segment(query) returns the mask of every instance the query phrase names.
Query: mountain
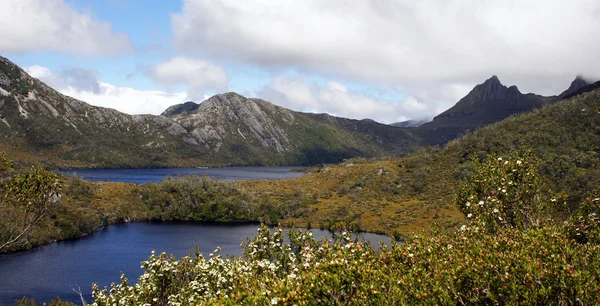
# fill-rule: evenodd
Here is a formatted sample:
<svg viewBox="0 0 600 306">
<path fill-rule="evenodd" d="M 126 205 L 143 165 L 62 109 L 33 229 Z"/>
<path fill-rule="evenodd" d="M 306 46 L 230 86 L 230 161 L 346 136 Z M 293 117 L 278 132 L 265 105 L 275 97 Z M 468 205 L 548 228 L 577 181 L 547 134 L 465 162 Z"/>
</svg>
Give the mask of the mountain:
<svg viewBox="0 0 600 306">
<path fill-rule="evenodd" d="M 389 125 L 396 127 L 418 127 L 430 121 L 426 119 L 422 119 L 424 120 L 409 120 L 398 122 L 392 123 Z"/>
<path fill-rule="evenodd" d="M 582 88 L 587 86 L 591 84 L 580 76 L 577 76 L 574 81 L 570 84 L 569 88 L 563 92 L 559 95 L 559 99 L 564 99 L 568 97 L 572 96 L 577 93 L 576 92 Z"/>
<path fill-rule="evenodd" d="M 379 156 L 387 154 L 406 154 L 416 146 L 417 140 L 406 131 L 397 129 L 371 121 L 355 120 L 335 117 L 324 114 L 312 114 L 296 112 L 275 105 L 260 99 L 247 98 L 235 93 L 226 93 L 214 96 L 187 111 L 176 112 L 172 116 L 173 110 L 179 110 L 186 104 L 175 107 L 171 111 L 167 110 L 164 114 L 182 126 L 194 136 L 194 144 L 204 148 L 212 153 L 226 158 L 234 163 L 244 160 L 256 164 L 263 164 L 274 161 L 280 164 L 314 164 L 324 162 L 339 161 L 345 158 L 356 156 Z"/>
<path fill-rule="evenodd" d="M 596 89 L 600 88 L 600 81 L 595 82 L 591 84 L 584 80 L 582 81 L 584 82 L 579 81 L 576 79 L 571 85 L 571 87 L 560 95 L 558 96 L 562 99 L 566 99 L 592 91 L 596 90 Z"/>
<path fill-rule="evenodd" d="M 234 93 L 219 94 L 199 104 L 188 102 L 168 108 L 162 116 L 125 114 L 112 109 L 97 107 L 61 94 L 28 74 L 6 58 L 0 57 L 0 151 L 5 151 L 12 159 L 59 168 L 84 167 L 118 168 L 123 167 L 168 167 L 218 165 L 303 165 L 340 161 L 345 158 L 360 156 L 366 157 L 408 153 L 415 148 L 418 141 L 410 132 L 377 123 L 295 112 L 258 99 L 249 99 Z"/>
<path fill-rule="evenodd" d="M 430 145 L 438 145 L 443 144 L 455 138 L 468 130 L 473 130 L 479 127 L 500 121 L 512 115 L 526 112 L 559 101 L 558 97 L 553 96 L 548 97 L 532 94 L 522 94 L 516 86 L 505 87 L 495 75 L 483 83 L 478 85 L 452 107 L 434 118 L 432 121 L 415 128 L 415 133 L 423 138 L 423 144 Z"/>
</svg>

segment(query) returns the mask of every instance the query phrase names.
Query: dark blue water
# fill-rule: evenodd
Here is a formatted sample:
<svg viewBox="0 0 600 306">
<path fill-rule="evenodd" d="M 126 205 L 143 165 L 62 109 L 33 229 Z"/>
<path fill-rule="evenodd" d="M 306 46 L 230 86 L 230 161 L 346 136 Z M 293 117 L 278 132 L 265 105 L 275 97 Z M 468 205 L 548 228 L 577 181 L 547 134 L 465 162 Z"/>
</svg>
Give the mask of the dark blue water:
<svg viewBox="0 0 600 306">
<path fill-rule="evenodd" d="M 224 225 L 187 222 L 158 222 L 156 223 L 135 223 L 115 225 L 110 226 L 105 230 L 79 240 L 54 243 L 25 252 L 0 256 L 0 305 L 13 305 L 15 300 L 24 296 L 35 298 L 39 302 L 48 302 L 58 296 L 62 299 L 80 304 L 79 296 L 70 289 L 80 287 L 87 302 L 91 302 L 91 284 L 97 282 L 100 287 L 109 286 L 111 282 L 119 282 L 120 271 L 124 272 L 132 283 L 141 275 L 140 262 L 146 260 L 152 250 L 173 254 L 179 258 L 190 254 L 189 250 L 197 246 L 203 254 L 208 254 L 221 247 L 221 254 L 239 256 L 243 253 L 239 241 L 255 236 L 259 226 L 255 224 L 235 225 Z M 361 234 L 375 245 L 380 241 L 390 242 L 390 237 L 372 234 Z M 328 231 L 312 229 L 314 235 L 317 239 L 330 235 Z"/>
<path fill-rule="evenodd" d="M 300 177 L 304 174 L 301 172 L 290 172 L 290 170 L 302 167 L 262 167 L 235 167 L 213 168 L 178 168 L 156 169 L 118 169 L 114 170 L 108 169 L 74 170 L 62 171 L 62 173 L 77 175 L 88 181 L 103 181 L 126 182 L 141 184 L 151 182 L 157 182 L 169 176 L 194 175 L 192 174 L 205 175 L 216 179 L 225 180 L 270 180 Z"/>
</svg>

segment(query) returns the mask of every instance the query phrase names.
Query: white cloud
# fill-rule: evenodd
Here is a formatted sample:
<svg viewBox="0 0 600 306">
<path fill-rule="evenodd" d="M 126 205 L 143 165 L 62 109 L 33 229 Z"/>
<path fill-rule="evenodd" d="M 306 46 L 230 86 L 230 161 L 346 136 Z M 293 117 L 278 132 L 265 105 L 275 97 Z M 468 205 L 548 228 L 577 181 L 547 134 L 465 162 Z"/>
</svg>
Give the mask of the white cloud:
<svg viewBox="0 0 600 306">
<path fill-rule="evenodd" d="M 130 52 L 133 48 L 127 34 L 113 32 L 110 23 L 101 21 L 89 14 L 78 12 L 62 0 L 2 0 L 0 12 L 0 52 L 19 53 L 34 51 L 56 51 L 74 54 L 91 55 L 112 55 Z"/>
<path fill-rule="evenodd" d="M 370 118 L 383 123 L 390 123 L 412 119 L 420 119 L 431 118 L 438 113 L 446 109 L 448 105 L 426 105 L 411 95 L 402 100 L 394 100 L 374 98 L 359 92 L 353 91 L 343 84 L 333 81 L 328 81 L 322 84 L 310 80 L 310 78 L 298 76 L 281 76 L 274 79 L 258 93 L 260 97 L 278 105 L 298 111 L 318 113 L 327 113 L 347 118 L 360 119 Z"/>
<path fill-rule="evenodd" d="M 24 69 L 31 75 L 43 81 L 63 94 L 70 96 L 96 106 L 100 106 L 115 109 L 128 114 L 153 114 L 157 115 L 161 113 L 170 106 L 184 102 L 189 94 L 185 92 L 168 93 L 168 92 L 153 90 L 138 90 L 128 87 L 121 87 L 100 81 L 96 72 L 90 69 L 76 68 L 67 69 L 59 72 L 55 72 L 41 66 L 32 66 Z M 72 72 L 75 71 L 75 76 L 79 76 L 79 81 L 72 80 L 73 77 Z"/>
<path fill-rule="evenodd" d="M 577 73 L 600 79 L 600 61 L 596 60 L 600 48 L 600 13 L 600 3 L 596 0 L 558 0 L 541 2 L 536 0 L 495 0 L 491 1 L 437 0 L 418 1 L 408 0 L 347 1 L 341 0 L 272 1 L 268 0 L 184 0 L 182 12 L 172 15 L 172 28 L 175 44 L 181 52 L 237 60 L 241 60 L 266 67 L 294 67 L 310 73 L 321 74 L 334 79 L 347 78 L 397 88 L 416 96 L 423 90 L 441 92 L 446 88 L 480 83 L 495 73 L 505 84 L 516 84 L 525 92 L 534 91 L 543 94 L 558 94 L 567 87 Z M 422 100 L 427 104 L 438 103 L 430 100 Z"/>
<path fill-rule="evenodd" d="M 212 89 L 222 90 L 227 88 L 228 82 L 228 76 L 222 67 L 205 60 L 182 57 L 174 57 L 165 62 L 157 64 L 151 68 L 148 74 L 157 83 L 168 85 L 177 85 L 182 84 L 190 86 L 191 88 Z"/>
<path fill-rule="evenodd" d="M 169 93 L 161 91 L 139 90 L 127 87 L 118 87 L 111 84 L 100 82 L 100 92 L 96 93 L 88 91 L 78 90 L 70 87 L 59 90 L 64 94 L 97 106 L 112 108 L 128 114 L 152 114 L 157 115 L 161 113 L 170 106 L 184 102 L 187 96 L 187 92 Z"/>
</svg>

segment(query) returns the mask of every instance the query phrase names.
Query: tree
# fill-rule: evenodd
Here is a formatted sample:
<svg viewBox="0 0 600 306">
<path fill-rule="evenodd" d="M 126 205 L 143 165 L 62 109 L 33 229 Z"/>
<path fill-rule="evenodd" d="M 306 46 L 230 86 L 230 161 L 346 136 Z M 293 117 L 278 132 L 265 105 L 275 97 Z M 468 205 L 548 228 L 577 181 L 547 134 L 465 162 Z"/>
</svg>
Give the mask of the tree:
<svg viewBox="0 0 600 306">
<path fill-rule="evenodd" d="M 23 244 L 27 242 L 27 235 L 35 225 L 43 220 L 59 206 L 61 194 L 60 195 L 61 184 L 59 175 L 36 166 L 33 166 L 26 172 L 22 174 L 16 174 L 0 182 L 1 193 L 0 204 L 0 252 L 5 251 L 15 246 Z M 0 154 L 0 172 L 3 176 L 7 171 L 11 170 L 12 163 L 6 159 L 5 154 Z"/>
</svg>

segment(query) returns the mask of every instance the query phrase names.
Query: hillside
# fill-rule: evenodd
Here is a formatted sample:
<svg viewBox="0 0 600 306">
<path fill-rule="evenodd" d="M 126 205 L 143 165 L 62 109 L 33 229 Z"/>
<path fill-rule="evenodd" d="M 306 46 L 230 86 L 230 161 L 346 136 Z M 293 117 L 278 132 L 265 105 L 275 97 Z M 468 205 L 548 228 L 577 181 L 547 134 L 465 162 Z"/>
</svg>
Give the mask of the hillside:
<svg viewBox="0 0 600 306">
<path fill-rule="evenodd" d="M 340 221 L 355 224 L 364 230 L 403 234 L 426 228 L 437 222 L 443 227 L 452 227 L 462 222 L 463 217 L 456 208 L 451 205 L 459 181 L 470 177 L 472 169 L 471 158 L 477 157 L 481 159 L 490 154 L 506 155 L 512 150 L 529 150 L 541 160 L 539 172 L 542 177 L 544 196 L 552 196 L 546 192 L 551 189 L 554 196 L 566 196 L 566 203 L 572 207 L 578 203 L 587 193 L 600 185 L 600 90 L 595 90 L 519 116 L 510 117 L 498 123 L 481 128 L 449 143 L 443 148 L 422 148 L 406 157 L 381 160 L 353 159 L 339 165 L 332 165 L 313 169 L 311 174 L 297 179 L 271 182 L 241 182 L 247 189 L 289 209 L 290 201 L 304 203 L 297 209 L 302 213 L 285 211 L 282 217 L 286 223 L 327 227 Z"/>
<path fill-rule="evenodd" d="M 143 115 L 128 115 L 112 109 L 97 107 L 61 94 L 40 81 L 31 77 L 23 70 L 5 58 L 0 58 L 0 151 L 6 151 L 8 156 L 23 163 L 34 163 L 56 168 L 87 167 L 111 168 L 134 167 L 188 167 L 212 165 L 308 165 L 326 162 L 338 162 L 345 158 L 357 156 L 378 156 L 407 153 L 415 148 L 417 140 L 407 131 L 372 122 L 368 122 L 294 112 L 257 99 L 249 99 L 234 93 L 217 95 L 199 104 L 191 102 L 169 108 L 163 116 Z"/>
</svg>

